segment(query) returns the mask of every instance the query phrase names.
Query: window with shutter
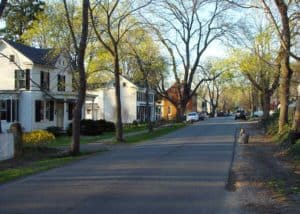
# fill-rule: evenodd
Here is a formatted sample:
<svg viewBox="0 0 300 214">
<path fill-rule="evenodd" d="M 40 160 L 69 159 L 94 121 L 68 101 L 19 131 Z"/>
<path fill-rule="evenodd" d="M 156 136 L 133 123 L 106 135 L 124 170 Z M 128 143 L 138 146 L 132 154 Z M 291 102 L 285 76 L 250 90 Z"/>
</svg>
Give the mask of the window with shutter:
<svg viewBox="0 0 300 214">
<path fill-rule="evenodd" d="M 37 100 L 35 102 L 35 120 L 36 122 L 40 122 L 42 118 L 41 117 L 42 102 L 43 101 Z"/>
</svg>

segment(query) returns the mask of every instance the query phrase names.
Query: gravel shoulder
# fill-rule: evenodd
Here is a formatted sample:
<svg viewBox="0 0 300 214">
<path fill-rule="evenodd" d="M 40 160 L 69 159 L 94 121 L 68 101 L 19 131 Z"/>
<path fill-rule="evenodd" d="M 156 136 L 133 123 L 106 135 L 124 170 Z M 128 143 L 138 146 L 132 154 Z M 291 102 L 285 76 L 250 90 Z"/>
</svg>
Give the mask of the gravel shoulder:
<svg viewBox="0 0 300 214">
<path fill-rule="evenodd" d="M 279 145 L 273 143 L 270 137 L 264 135 L 261 130 L 257 127 L 257 124 L 247 124 L 244 127 L 250 135 L 249 144 L 241 144 L 237 143 L 235 159 L 233 165 L 232 176 L 236 198 L 239 202 L 241 209 L 245 213 L 299 213 L 300 207 L 300 195 L 299 191 L 300 187 L 300 175 L 296 173 L 297 169 L 294 163 L 289 160 L 281 151 Z"/>
</svg>

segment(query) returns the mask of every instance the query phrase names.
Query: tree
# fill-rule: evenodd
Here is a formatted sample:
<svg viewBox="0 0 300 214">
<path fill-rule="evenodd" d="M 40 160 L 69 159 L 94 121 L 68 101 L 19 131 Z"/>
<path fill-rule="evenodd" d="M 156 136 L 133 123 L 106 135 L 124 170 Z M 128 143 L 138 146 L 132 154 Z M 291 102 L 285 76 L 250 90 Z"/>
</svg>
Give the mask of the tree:
<svg viewBox="0 0 300 214">
<path fill-rule="evenodd" d="M 72 138 L 71 153 L 74 155 L 78 155 L 80 152 L 80 124 L 82 107 L 84 103 L 86 94 L 86 86 L 85 61 L 85 53 L 87 45 L 88 33 L 88 26 L 89 14 L 88 16 L 89 8 L 89 0 L 82 0 L 82 14 L 81 29 L 81 33 L 80 38 L 76 37 L 74 26 L 72 21 L 70 15 L 69 9 L 66 0 L 63 0 L 64 5 L 65 9 L 65 13 L 67 20 L 68 25 L 73 43 L 75 51 L 76 57 L 76 67 L 79 73 L 79 79 L 78 98 L 73 112 L 72 131 Z"/>
<path fill-rule="evenodd" d="M 280 66 L 278 60 L 281 56 L 281 52 L 277 53 L 276 47 L 271 46 L 273 41 L 274 41 L 271 30 L 268 28 L 260 28 L 256 36 L 250 37 L 248 43 L 249 43 L 248 47 L 244 47 L 240 49 L 234 49 L 231 58 L 228 63 L 233 65 L 235 69 L 237 69 L 242 72 L 242 73 L 261 94 L 261 102 L 263 109 L 263 119 L 269 119 L 270 105 L 271 97 L 275 91 L 278 87 L 279 83 L 280 71 Z"/>
<path fill-rule="evenodd" d="M 149 5 L 152 1 L 147 1 L 138 7 L 134 1 L 108 0 L 103 1 L 95 1 L 95 4 L 90 6 L 90 15 L 93 29 L 95 33 L 97 39 L 101 44 L 110 54 L 113 60 L 113 70 L 115 82 L 115 88 L 116 110 L 117 114 L 116 123 L 116 140 L 120 142 L 124 141 L 123 136 L 122 118 L 121 111 L 120 86 L 120 53 L 121 45 L 126 34 L 134 28 L 138 23 L 135 19 L 132 18 L 133 14 L 139 10 Z"/>
<path fill-rule="evenodd" d="M 153 24 L 150 20 L 146 20 L 162 44 L 166 49 L 170 57 L 170 63 L 172 67 L 172 71 L 177 88 L 177 93 L 179 96 L 179 100 L 174 100 L 167 92 L 164 81 L 161 81 L 161 86 L 157 88 L 158 93 L 170 101 L 177 109 L 177 120 L 182 120 L 185 112 L 186 106 L 189 101 L 203 82 L 211 80 L 215 78 L 210 79 L 202 78 L 196 84 L 194 81 L 195 74 L 197 77 L 201 71 L 200 66 L 200 60 L 203 55 L 211 44 L 216 40 L 221 38 L 228 30 L 230 26 L 227 22 L 224 15 L 227 10 L 227 4 L 219 0 L 205 0 L 185 1 L 177 0 L 173 1 L 169 0 L 163 0 L 158 4 L 162 10 L 159 10 L 157 7 L 152 10 L 156 17 Z"/>
<path fill-rule="evenodd" d="M 0 17 L 1 19 L 4 10 L 7 4 L 7 0 L 1 0 L 0 5 Z"/>
<path fill-rule="evenodd" d="M 149 133 L 153 130 L 151 118 L 151 111 L 149 103 L 149 90 L 155 88 L 159 81 L 159 75 L 163 72 L 165 68 L 165 64 L 163 59 L 160 55 L 158 46 L 154 42 L 151 37 L 150 34 L 143 29 L 139 28 L 128 35 L 126 44 L 129 46 L 129 50 L 128 55 L 133 57 L 136 67 L 137 68 L 133 68 L 131 76 L 132 76 L 134 80 L 145 87 L 146 107 L 146 120 L 148 127 Z"/>
<path fill-rule="evenodd" d="M 277 11 L 273 10 L 272 12 L 269 2 L 268 4 L 266 0 L 261 0 L 266 13 L 270 18 L 272 22 L 280 40 L 280 49 L 282 53 L 280 62 L 281 68 L 280 93 L 279 92 L 280 105 L 279 128 L 278 132 L 281 133 L 284 131 L 284 126 L 288 124 L 288 108 L 290 91 L 290 84 L 293 71 L 292 70 L 290 64 L 290 57 L 292 57 L 298 61 L 300 60 L 299 56 L 292 52 L 292 42 L 291 44 L 293 26 L 297 26 L 297 22 L 299 23 L 300 18 L 297 10 L 290 14 L 290 10 L 294 10 L 294 7 L 299 9 L 299 1 L 296 0 L 287 2 L 283 0 L 272 0 L 275 6 Z M 278 22 L 274 16 L 279 15 L 280 21 Z M 299 30 L 299 26 L 295 28 Z"/>
<path fill-rule="evenodd" d="M 32 23 L 32 21 L 36 20 L 37 14 L 38 14 L 43 11 L 45 3 L 43 0 L 10 0 L 7 4 L 3 15 L 5 19 L 5 27 L 2 31 L 1 33 L 4 34 L 5 38 L 8 39 L 16 41 L 20 41 L 22 34 L 31 27 Z"/>
</svg>

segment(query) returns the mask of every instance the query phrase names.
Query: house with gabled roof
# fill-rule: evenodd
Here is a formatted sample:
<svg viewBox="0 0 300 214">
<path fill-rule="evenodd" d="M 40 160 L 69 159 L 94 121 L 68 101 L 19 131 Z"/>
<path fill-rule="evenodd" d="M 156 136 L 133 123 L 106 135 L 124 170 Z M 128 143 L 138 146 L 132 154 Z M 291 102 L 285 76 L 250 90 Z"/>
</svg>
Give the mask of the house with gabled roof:
<svg viewBox="0 0 300 214">
<path fill-rule="evenodd" d="M 20 122 L 25 132 L 40 129 L 44 129 L 50 126 L 55 126 L 66 130 L 72 120 L 72 114 L 77 98 L 77 92 L 73 91 L 72 82 L 72 68 L 68 59 L 62 54 L 54 54 L 51 49 L 41 49 L 28 46 L 14 42 L 5 40 L 0 40 L 0 107 L 1 128 L 3 132 L 7 131 L 13 122 Z M 95 96 L 87 96 L 87 99 L 93 99 Z"/>
<path fill-rule="evenodd" d="M 85 119 L 93 119 L 95 120 L 104 119 L 108 121 L 115 122 L 117 117 L 116 112 L 115 89 L 115 83 L 113 75 L 108 73 L 106 76 L 107 80 L 104 83 L 93 86 L 93 89 L 87 92 L 96 96 L 95 101 L 87 100 L 85 106 Z M 140 85 L 134 83 L 124 76 L 120 75 L 120 83 L 121 105 L 122 123 L 132 123 L 133 121 L 137 121 L 141 122 L 146 120 L 146 95 L 145 88 Z M 149 99 L 150 117 L 153 122 L 155 119 L 155 111 L 154 90 L 149 90 Z"/>
</svg>

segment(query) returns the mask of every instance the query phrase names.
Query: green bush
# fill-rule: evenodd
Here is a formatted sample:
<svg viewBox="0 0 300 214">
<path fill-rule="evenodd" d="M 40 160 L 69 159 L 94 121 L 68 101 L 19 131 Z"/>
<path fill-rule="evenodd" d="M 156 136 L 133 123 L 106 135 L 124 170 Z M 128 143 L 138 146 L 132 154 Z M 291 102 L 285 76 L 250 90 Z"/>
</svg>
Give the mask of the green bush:
<svg viewBox="0 0 300 214">
<path fill-rule="evenodd" d="M 81 135 L 91 135 L 89 136 L 99 135 L 103 133 L 104 132 L 113 132 L 116 130 L 115 125 L 114 123 L 103 120 L 89 120 L 85 119 L 80 121 L 80 131 Z M 70 137 L 72 134 L 72 123 L 70 123 L 67 130 L 67 133 Z"/>
<path fill-rule="evenodd" d="M 80 133 L 83 135 L 87 135 L 91 136 L 98 135 L 102 134 L 103 130 L 98 121 L 92 120 L 81 120 L 80 125 Z"/>
<path fill-rule="evenodd" d="M 137 127 L 139 125 L 137 120 L 134 120 L 132 123 L 133 128 L 134 127 Z"/>
<path fill-rule="evenodd" d="M 49 126 L 51 127 L 47 127 L 46 130 L 47 131 L 51 133 L 56 137 L 62 135 L 62 128 L 61 127 L 53 126 Z"/>
<path fill-rule="evenodd" d="M 55 140 L 55 136 L 51 133 L 45 130 L 36 130 L 31 132 L 25 133 L 23 135 L 23 140 L 24 144 L 29 144 L 36 145 L 45 144 L 50 142 L 54 140 Z"/>
<path fill-rule="evenodd" d="M 289 150 L 289 154 L 298 159 L 300 159 L 300 138 L 295 144 L 291 146 Z"/>
<path fill-rule="evenodd" d="M 96 121 L 99 125 L 102 131 L 107 132 L 114 132 L 116 129 L 115 124 L 112 122 L 110 122 L 102 119 L 97 121 Z"/>
</svg>

